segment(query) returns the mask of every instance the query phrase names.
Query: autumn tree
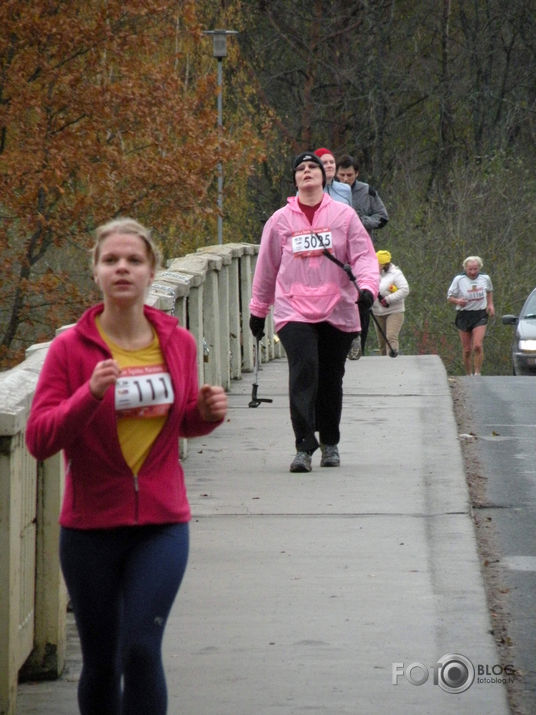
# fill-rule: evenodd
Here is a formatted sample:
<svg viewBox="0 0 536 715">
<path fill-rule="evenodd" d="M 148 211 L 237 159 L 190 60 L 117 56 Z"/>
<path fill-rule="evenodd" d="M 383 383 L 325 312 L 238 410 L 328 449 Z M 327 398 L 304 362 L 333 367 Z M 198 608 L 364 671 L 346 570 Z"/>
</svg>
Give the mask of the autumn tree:
<svg viewBox="0 0 536 715">
<path fill-rule="evenodd" d="M 262 125 L 243 112 L 222 132 L 217 132 L 215 68 L 193 0 L 173 3 L 156 0 L 98 0 L 91 2 L 51 0 L 6 0 L 0 6 L 0 182 L 0 243 L 3 259 L 0 269 L 0 357 L 6 365 L 29 343 L 48 336 L 54 328 L 75 318 L 91 296 L 87 277 L 89 234 L 98 223 L 119 215 L 133 215 L 153 228 L 167 258 L 216 239 L 216 166 L 222 160 L 244 185 L 262 153 Z M 231 240 L 242 240 L 241 232 L 234 226 Z"/>
</svg>

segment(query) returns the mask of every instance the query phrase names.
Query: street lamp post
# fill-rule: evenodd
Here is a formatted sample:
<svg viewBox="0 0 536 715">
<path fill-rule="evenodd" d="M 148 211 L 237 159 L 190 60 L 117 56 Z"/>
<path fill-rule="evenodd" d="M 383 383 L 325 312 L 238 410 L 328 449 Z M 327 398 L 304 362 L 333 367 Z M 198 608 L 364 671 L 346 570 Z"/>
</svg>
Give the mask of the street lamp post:
<svg viewBox="0 0 536 715">
<path fill-rule="evenodd" d="M 227 36 L 238 34 L 236 30 L 215 29 L 217 30 L 206 30 L 203 34 L 213 36 L 213 56 L 217 59 L 218 63 L 217 84 L 218 88 L 217 99 L 218 121 L 218 132 L 220 137 L 223 124 L 223 107 L 222 96 L 223 74 L 223 58 L 227 56 Z M 218 164 L 218 230 L 218 244 L 223 244 L 223 168 L 221 159 Z"/>
</svg>

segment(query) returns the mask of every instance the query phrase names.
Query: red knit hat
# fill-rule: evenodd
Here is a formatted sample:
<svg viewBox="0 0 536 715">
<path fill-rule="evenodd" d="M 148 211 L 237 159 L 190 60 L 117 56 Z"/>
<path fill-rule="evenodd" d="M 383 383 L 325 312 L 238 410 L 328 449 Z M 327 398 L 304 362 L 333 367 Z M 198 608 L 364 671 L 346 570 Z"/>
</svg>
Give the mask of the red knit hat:
<svg viewBox="0 0 536 715">
<path fill-rule="evenodd" d="M 314 154 L 319 158 L 326 154 L 330 154 L 330 155 L 334 156 L 333 152 L 326 148 L 319 148 L 314 151 Z"/>
</svg>

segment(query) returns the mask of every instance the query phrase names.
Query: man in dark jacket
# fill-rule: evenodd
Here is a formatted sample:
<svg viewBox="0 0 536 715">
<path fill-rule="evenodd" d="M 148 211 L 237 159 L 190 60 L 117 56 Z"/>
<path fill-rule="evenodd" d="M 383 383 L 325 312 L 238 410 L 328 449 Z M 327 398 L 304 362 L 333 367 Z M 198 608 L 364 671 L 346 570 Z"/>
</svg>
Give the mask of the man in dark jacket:
<svg viewBox="0 0 536 715">
<path fill-rule="evenodd" d="M 386 225 L 389 219 L 387 211 L 384 204 L 376 190 L 366 183 L 358 180 L 359 170 L 357 162 L 349 155 L 344 155 L 337 162 L 336 178 L 340 181 L 351 186 L 353 207 L 357 212 L 363 224 L 374 241 L 373 230 L 381 228 Z"/>
<path fill-rule="evenodd" d="M 383 202 L 375 189 L 367 183 L 358 180 L 359 167 L 356 161 L 349 155 L 344 155 L 338 159 L 336 169 L 336 179 L 350 186 L 352 193 L 352 204 L 363 224 L 374 242 L 374 230 L 379 229 L 386 225 L 389 219 L 387 211 Z M 360 311 L 361 333 L 352 343 L 348 356 L 349 359 L 356 360 L 364 354 L 370 319 L 370 313 L 359 306 Z"/>
</svg>

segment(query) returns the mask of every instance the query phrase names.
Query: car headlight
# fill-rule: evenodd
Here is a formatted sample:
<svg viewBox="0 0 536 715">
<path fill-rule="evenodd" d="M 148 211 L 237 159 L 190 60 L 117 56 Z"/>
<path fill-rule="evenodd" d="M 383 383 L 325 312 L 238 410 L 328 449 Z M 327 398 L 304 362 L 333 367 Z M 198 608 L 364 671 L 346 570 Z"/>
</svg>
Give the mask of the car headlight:
<svg viewBox="0 0 536 715">
<path fill-rule="evenodd" d="M 519 349 L 524 352 L 536 352 L 536 340 L 532 339 L 528 340 L 519 340 Z"/>
</svg>

